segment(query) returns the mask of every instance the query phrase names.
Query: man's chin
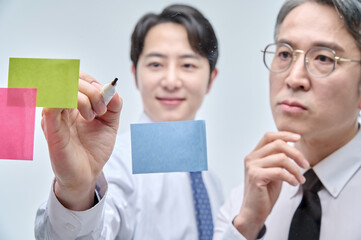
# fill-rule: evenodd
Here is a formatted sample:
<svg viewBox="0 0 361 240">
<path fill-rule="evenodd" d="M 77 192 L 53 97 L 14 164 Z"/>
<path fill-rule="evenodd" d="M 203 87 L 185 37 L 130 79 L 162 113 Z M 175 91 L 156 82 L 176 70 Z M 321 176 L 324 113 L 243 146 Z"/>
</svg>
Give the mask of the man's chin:
<svg viewBox="0 0 361 240">
<path fill-rule="evenodd" d="M 295 124 L 291 122 L 284 122 L 276 124 L 278 131 L 285 131 L 294 133 L 299 134 L 301 134 L 302 133 L 301 126 L 298 126 L 298 124 Z"/>
<path fill-rule="evenodd" d="M 184 117 L 181 116 L 177 114 L 171 113 L 173 114 L 166 113 L 168 114 L 163 114 L 158 118 L 158 122 L 168 122 L 179 121 L 183 121 Z"/>
</svg>

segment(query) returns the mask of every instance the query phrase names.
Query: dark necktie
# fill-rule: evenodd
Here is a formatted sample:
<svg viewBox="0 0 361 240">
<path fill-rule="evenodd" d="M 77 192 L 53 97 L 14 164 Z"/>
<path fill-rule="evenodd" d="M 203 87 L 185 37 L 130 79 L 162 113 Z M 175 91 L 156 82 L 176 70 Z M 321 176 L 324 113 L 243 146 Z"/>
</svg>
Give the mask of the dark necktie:
<svg viewBox="0 0 361 240">
<path fill-rule="evenodd" d="M 191 182 L 193 193 L 193 197 L 195 208 L 197 225 L 199 236 L 199 240 L 211 240 L 213 235 L 213 225 L 212 214 L 208 195 L 207 190 L 205 186 L 203 181 L 201 172 L 190 172 Z"/>
<path fill-rule="evenodd" d="M 289 235 L 289 240 L 315 240 L 319 239 L 320 234 L 321 216 L 322 216 L 321 205 L 319 197 L 317 193 L 322 187 L 322 184 L 315 173 L 314 173 L 313 169 L 309 169 L 304 175 L 307 181 L 303 185 L 303 196 L 302 200 L 295 213 L 292 220 Z"/>
</svg>

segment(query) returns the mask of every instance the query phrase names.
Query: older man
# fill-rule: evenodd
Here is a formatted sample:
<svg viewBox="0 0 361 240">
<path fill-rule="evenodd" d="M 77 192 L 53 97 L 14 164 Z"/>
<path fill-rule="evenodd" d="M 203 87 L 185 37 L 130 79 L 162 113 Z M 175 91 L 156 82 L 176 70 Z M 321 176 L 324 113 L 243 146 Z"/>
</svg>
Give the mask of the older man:
<svg viewBox="0 0 361 240">
<path fill-rule="evenodd" d="M 235 190 L 222 209 L 216 229 L 216 239 L 254 239 L 259 238 L 280 240 L 285 239 L 361 239 L 361 232 L 359 216 L 361 209 L 361 133 L 358 118 L 361 107 L 361 39 L 360 35 L 361 25 L 361 3 L 357 0 L 287 0 L 278 14 L 275 32 L 275 42 L 267 46 L 263 52 L 265 65 L 270 71 L 270 102 L 274 120 L 279 131 L 266 133 L 257 146 L 245 159 L 245 178 L 244 185 Z"/>
</svg>

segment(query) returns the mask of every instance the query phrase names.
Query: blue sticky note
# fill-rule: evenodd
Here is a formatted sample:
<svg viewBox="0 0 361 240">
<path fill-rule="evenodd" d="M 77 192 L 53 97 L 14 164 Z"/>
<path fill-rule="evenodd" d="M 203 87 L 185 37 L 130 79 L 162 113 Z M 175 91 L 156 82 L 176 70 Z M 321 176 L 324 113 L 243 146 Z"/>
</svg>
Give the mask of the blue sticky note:
<svg viewBox="0 0 361 240">
<path fill-rule="evenodd" d="M 202 171 L 208 169 L 207 162 L 206 133 L 204 120 L 197 120 L 195 121 L 161 122 L 162 123 L 149 123 L 131 124 L 131 138 L 133 174 L 146 173 L 173 172 L 183 172 Z"/>
</svg>

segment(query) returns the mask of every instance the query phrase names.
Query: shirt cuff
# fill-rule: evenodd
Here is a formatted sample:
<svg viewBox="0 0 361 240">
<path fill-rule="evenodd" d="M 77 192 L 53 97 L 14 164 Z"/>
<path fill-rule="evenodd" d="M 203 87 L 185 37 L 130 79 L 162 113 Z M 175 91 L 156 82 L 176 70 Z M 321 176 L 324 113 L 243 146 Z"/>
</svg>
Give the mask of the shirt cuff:
<svg viewBox="0 0 361 240">
<path fill-rule="evenodd" d="M 226 230 L 223 235 L 223 238 L 221 239 L 234 240 L 246 240 L 246 239 L 236 228 L 233 224 L 233 221 L 230 221 L 228 225 Z M 257 240 L 263 240 L 266 232 L 266 227 L 264 224 L 263 226 L 259 233 L 257 237 Z"/>
<path fill-rule="evenodd" d="M 246 239 L 234 226 L 232 222 L 233 221 L 230 221 L 227 226 L 225 232 L 223 234 L 222 239 L 227 240 L 246 240 Z"/>
<path fill-rule="evenodd" d="M 100 197 L 99 202 L 89 209 L 84 211 L 76 211 L 70 210 L 64 207 L 55 196 L 54 189 L 55 180 L 54 180 L 50 194 L 47 208 L 49 219 L 53 228 L 55 232 L 61 234 L 64 239 L 69 239 L 89 234 L 97 229 L 101 222 L 99 221 L 102 219 L 104 208 L 105 198 L 107 190 L 107 183 L 102 172 L 97 181 L 96 188 L 96 194 Z"/>
</svg>

